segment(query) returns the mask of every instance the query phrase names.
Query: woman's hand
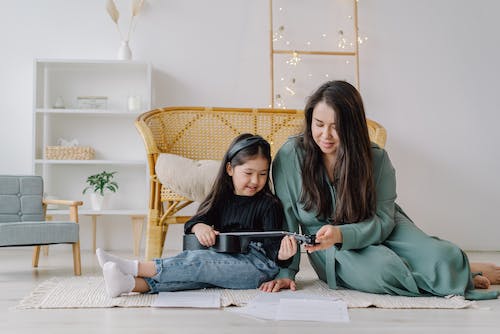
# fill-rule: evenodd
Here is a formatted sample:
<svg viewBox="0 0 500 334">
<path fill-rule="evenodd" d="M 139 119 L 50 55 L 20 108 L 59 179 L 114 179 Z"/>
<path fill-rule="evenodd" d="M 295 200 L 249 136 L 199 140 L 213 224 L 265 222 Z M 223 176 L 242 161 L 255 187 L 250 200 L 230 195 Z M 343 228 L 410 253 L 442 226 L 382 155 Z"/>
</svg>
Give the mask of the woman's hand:
<svg viewBox="0 0 500 334">
<path fill-rule="evenodd" d="M 280 248 L 278 254 L 278 260 L 286 260 L 290 258 L 296 254 L 298 248 L 297 246 L 297 242 L 293 236 L 285 236 L 281 241 Z"/>
<path fill-rule="evenodd" d="M 317 231 L 315 241 L 319 244 L 313 245 L 305 245 L 305 249 L 309 252 L 314 252 L 314 251 L 327 249 L 331 247 L 337 243 L 342 243 L 342 234 L 339 228 L 335 226 L 331 225 L 324 225 Z"/>
<path fill-rule="evenodd" d="M 220 232 L 214 230 L 212 226 L 207 225 L 203 223 L 196 223 L 191 229 L 191 230 L 196 236 L 201 245 L 206 246 L 204 247 L 209 247 L 214 245 L 216 241 L 216 237 L 219 233 Z"/>
<path fill-rule="evenodd" d="M 296 289 L 296 285 L 295 281 L 292 280 L 287 278 L 280 278 L 282 279 L 277 279 L 263 283 L 260 285 L 259 290 L 266 292 L 278 292 L 282 289 L 290 289 L 293 291 L 297 290 Z"/>
</svg>

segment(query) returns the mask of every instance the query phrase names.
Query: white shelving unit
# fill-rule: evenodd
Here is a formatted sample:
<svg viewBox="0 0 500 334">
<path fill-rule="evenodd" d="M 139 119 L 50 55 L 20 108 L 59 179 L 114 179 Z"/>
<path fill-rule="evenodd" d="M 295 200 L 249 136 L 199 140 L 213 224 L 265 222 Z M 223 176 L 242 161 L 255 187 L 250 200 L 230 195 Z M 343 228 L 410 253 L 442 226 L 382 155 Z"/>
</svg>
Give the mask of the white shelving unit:
<svg viewBox="0 0 500 334">
<path fill-rule="evenodd" d="M 148 177 L 147 164 L 142 141 L 134 125 L 134 120 L 140 113 L 151 109 L 151 64 L 132 61 L 36 59 L 34 63 L 33 148 L 33 173 L 44 177 L 45 195 L 63 199 L 84 200 L 83 212 L 90 212 L 90 202 L 87 196 L 82 194 L 87 176 L 104 171 L 117 171 L 115 179 L 119 186 L 119 191 L 111 196 L 107 214 L 126 215 L 131 212 L 136 215 L 147 212 Z M 77 139 L 80 146 L 91 146 L 95 151 L 94 160 L 49 160 L 44 156 L 45 146 L 56 146 L 59 138 L 70 140 Z M 107 96 L 107 109 L 78 109 L 77 99 L 81 96 Z M 128 100 L 130 96 L 138 97 L 140 101 L 140 108 L 130 112 Z M 64 101 L 64 108 L 54 108 L 56 100 Z M 62 210 L 49 210 L 49 214 L 65 214 Z"/>
</svg>

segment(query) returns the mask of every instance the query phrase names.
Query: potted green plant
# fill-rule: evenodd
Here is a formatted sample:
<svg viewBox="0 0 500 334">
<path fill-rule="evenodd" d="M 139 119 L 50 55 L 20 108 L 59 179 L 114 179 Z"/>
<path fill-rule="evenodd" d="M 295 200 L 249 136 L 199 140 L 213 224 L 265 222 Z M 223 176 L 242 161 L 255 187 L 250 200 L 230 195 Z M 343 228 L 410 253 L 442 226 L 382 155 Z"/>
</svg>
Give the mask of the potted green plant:
<svg viewBox="0 0 500 334">
<path fill-rule="evenodd" d="M 111 192 L 116 192 L 119 188 L 117 183 L 113 181 L 114 175 L 118 172 L 110 172 L 102 171 L 104 172 L 88 176 L 86 182 L 87 186 L 83 189 L 82 193 L 85 194 L 89 190 L 91 190 L 91 205 L 94 210 L 100 210 L 104 208 L 107 200 L 106 191 Z"/>
</svg>

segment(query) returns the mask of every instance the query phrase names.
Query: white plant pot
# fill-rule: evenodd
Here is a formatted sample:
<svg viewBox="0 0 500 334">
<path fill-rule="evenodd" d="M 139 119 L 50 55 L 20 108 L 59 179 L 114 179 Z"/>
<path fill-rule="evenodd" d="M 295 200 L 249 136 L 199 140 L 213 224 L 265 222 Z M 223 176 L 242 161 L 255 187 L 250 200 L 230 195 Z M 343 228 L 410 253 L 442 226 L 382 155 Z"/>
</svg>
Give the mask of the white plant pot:
<svg viewBox="0 0 500 334">
<path fill-rule="evenodd" d="M 91 193 L 90 196 L 91 204 L 91 208 L 94 210 L 99 211 L 107 208 L 109 199 L 109 195 L 105 193 L 104 196 L 101 195 L 97 193 Z"/>
</svg>

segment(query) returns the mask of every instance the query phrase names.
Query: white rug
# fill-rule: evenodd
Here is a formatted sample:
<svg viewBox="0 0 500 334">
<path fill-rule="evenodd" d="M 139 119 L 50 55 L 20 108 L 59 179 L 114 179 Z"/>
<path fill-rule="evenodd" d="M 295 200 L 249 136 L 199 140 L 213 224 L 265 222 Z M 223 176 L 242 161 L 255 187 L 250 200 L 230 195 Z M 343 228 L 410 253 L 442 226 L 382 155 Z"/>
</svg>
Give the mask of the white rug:
<svg viewBox="0 0 500 334">
<path fill-rule="evenodd" d="M 121 307 L 150 307 L 157 295 L 153 294 L 131 294 L 115 298 L 109 298 L 105 292 L 103 277 L 88 277 L 69 277 L 61 278 L 55 277 L 42 283 L 28 296 L 23 299 L 16 308 L 21 309 L 47 309 L 70 308 L 98 308 Z M 360 308 L 373 307 L 393 309 L 425 308 L 448 309 L 459 309 L 473 306 L 474 302 L 466 300 L 462 297 L 456 296 L 446 298 L 434 297 L 405 297 L 373 294 L 350 290 L 330 290 L 325 283 L 316 279 L 298 280 L 298 291 L 341 299 L 347 303 L 349 308 Z M 257 290 L 234 290 L 222 289 L 221 300 L 222 306 L 241 306 L 245 304 L 261 292 Z M 212 291 L 213 289 L 200 290 L 200 293 Z"/>
</svg>

